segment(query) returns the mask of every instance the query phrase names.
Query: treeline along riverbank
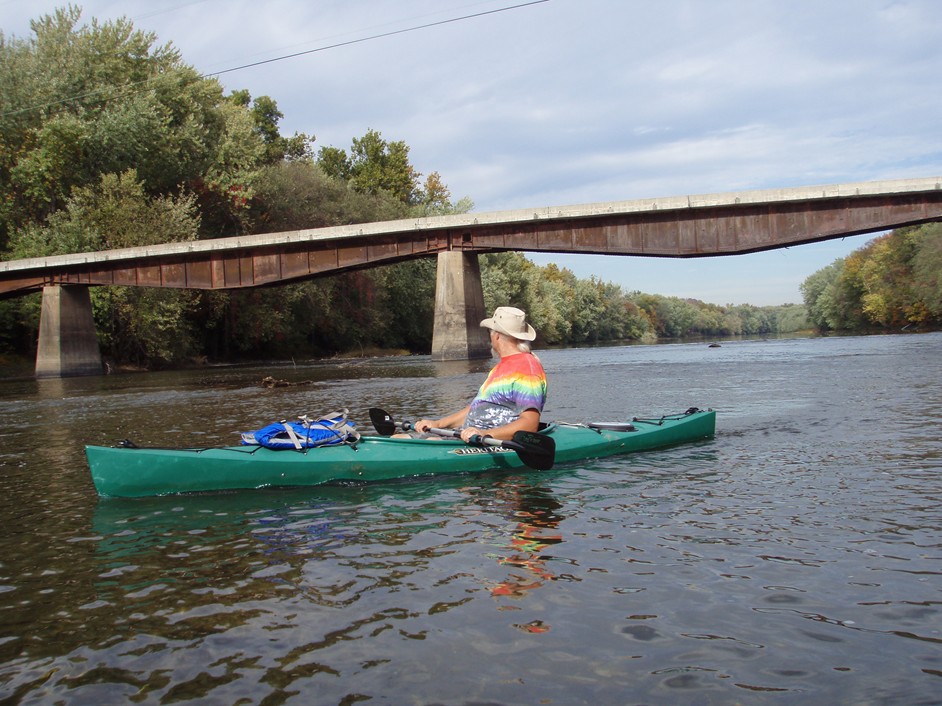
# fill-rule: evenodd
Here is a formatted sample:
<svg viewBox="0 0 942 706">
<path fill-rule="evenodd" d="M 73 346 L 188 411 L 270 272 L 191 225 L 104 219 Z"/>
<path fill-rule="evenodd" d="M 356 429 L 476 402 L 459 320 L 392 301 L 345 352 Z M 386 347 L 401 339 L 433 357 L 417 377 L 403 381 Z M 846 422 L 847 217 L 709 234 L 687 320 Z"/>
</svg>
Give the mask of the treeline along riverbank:
<svg viewBox="0 0 942 706">
<path fill-rule="evenodd" d="M 283 116 L 274 100 L 236 89 L 227 95 L 217 79 L 200 75 L 173 46 L 123 20 L 80 24 L 81 9 L 71 6 L 35 20 L 30 37 L 0 37 L 0 98 L 0 253 L 5 260 L 471 211 L 473 204 L 468 196 L 455 200 L 438 172 L 422 175 L 410 163 L 408 145 L 370 129 L 347 149 L 315 145 L 313 134 L 282 135 L 278 126 Z M 123 287 L 92 287 L 92 303 L 102 354 L 117 366 L 180 367 L 195 361 L 233 362 L 264 359 L 306 359 L 374 349 L 427 353 L 431 346 L 436 261 L 432 258 L 268 289 L 205 292 Z M 878 241 L 865 256 L 853 256 L 808 279 L 804 303 L 777 307 L 727 306 L 633 291 L 551 265 L 540 268 L 517 253 L 482 256 L 486 307 L 511 303 L 526 310 L 541 335 L 540 345 L 662 340 L 688 336 L 758 335 L 799 331 L 813 325 L 825 329 L 931 327 L 942 321 L 942 248 L 938 231 L 924 230 Z M 36 347 L 41 298 L 32 295 L 0 303 L 0 354 L 31 359 Z"/>
</svg>

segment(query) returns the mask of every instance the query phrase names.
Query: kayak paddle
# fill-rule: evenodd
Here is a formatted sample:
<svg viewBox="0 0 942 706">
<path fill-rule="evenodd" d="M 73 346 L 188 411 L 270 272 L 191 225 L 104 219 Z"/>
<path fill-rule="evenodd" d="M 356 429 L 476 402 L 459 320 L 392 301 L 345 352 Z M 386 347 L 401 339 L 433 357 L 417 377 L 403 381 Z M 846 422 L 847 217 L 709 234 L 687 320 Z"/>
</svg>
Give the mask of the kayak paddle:
<svg viewBox="0 0 942 706">
<path fill-rule="evenodd" d="M 539 470 L 548 470 L 552 468 L 555 460 L 555 441 L 549 437 L 535 432 L 519 431 L 514 434 L 512 441 L 500 440 L 488 436 L 476 435 L 470 440 L 473 445 L 501 447 L 515 451 L 522 462 L 529 467 Z M 382 436 L 391 436 L 399 427 L 404 431 L 414 430 L 413 423 L 406 421 L 398 423 L 384 410 L 377 408 L 370 408 L 369 413 L 371 422 L 378 433 Z M 431 428 L 429 432 L 442 437 L 460 438 L 460 430 L 450 429 L 437 429 Z"/>
</svg>

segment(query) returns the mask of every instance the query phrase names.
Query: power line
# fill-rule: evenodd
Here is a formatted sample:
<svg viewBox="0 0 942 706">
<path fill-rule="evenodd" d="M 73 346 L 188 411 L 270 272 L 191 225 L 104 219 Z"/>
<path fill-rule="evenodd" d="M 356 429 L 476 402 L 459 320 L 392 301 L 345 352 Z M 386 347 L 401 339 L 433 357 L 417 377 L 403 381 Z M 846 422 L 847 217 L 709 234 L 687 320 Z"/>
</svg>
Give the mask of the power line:
<svg viewBox="0 0 942 706">
<path fill-rule="evenodd" d="M 198 78 L 204 78 L 221 75 L 328 50 L 444 25 L 459 22 L 548 2 L 550 0 L 532 0 L 519 4 L 471 14 L 377 34 L 293 53 L 204 74 L 200 74 Z M 5 117 L 50 108 L 71 102 L 92 97 L 104 93 L 105 89 L 80 94 L 43 104 L 0 113 L 0 116 Z M 133 95 L 142 91 L 142 89 L 124 91 L 108 98 L 105 102 Z M 131 89 L 151 83 L 157 78 L 149 78 L 142 81 L 126 84 L 126 88 Z"/>
<path fill-rule="evenodd" d="M 403 29 L 372 35 L 358 39 L 350 40 L 321 47 L 285 55 L 207 74 L 205 76 L 217 76 L 222 74 L 254 67 L 305 55 L 374 40 L 461 21 L 521 8 L 550 1 L 548 0 L 532 0 L 532 1 L 516 5 L 434 22 Z"/>
</svg>

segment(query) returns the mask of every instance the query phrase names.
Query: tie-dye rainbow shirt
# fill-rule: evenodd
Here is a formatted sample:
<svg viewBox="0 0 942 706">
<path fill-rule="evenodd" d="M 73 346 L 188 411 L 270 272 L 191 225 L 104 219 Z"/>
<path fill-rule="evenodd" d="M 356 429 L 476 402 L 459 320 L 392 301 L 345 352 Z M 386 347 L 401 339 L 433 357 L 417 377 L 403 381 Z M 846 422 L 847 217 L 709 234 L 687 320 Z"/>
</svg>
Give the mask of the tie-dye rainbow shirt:
<svg viewBox="0 0 942 706">
<path fill-rule="evenodd" d="M 470 410 L 465 421 L 465 426 L 486 429 L 502 426 L 516 420 L 526 409 L 534 409 L 541 413 L 546 400 L 547 382 L 545 372 L 536 357 L 529 353 L 519 353 L 502 358 L 489 374 L 470 406 Z"/>
</svg>

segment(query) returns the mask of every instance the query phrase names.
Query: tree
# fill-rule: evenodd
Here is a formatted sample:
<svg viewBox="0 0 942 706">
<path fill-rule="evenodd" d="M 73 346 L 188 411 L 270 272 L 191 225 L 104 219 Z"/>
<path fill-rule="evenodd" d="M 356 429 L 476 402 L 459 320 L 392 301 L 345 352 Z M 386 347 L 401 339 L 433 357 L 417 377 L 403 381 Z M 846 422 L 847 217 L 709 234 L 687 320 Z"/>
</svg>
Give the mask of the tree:
<svg viewBox="0 0 942 706">
<path fill-rule="evenodd" d="M 726 312 L 722 308 L 715 305 L 708 305 L 701 302 L 697 302 L 697 313 L 692 326 L 692 330 L 702 335 L 717 335 L 723 333 L 731 333 L 726 328 L 728 321 Z"/>
<path fill-rule="evenodd" d="M 200 177 L 215 158 L 215 151 L 226 130 L 226 116 L 221 112 L 222 90 L 217 80 L 201 78 L 193 68 L 182 63 L 178 53 L 170 44 L 156 47 L 154 34 L 135 31 L 128 20 L 77 27 L 81 10 L 71 6 L 32 22 L 32 39 L 0 39 L 0 85 L 5 105 L 0 121 L 0 247 L 4 246 L 12 230 L 40 221 L 64 206 L 73 188 L 97 184 L 102 174 L 120 173 L 133 166 L 149 194 L 170 193 Z"/>
<path fill-rule="evenodd" d="M 536 266 L 519 253 L 509 252 L 484 254 L 479 256 L 486 311 L 492 311 L 498 306 L 515 306 L 529 313 L 533 310 L 531 290 L 531 273 Z M 535 321 L 531 313 L 531 321 Z"/>
<path fill-rule="evenodd" d="M 770 315 L 773 321 L 773 331 L 777 333 L 790 333 L 807 330 L 810 326 L 807 310 L 805 306 L 797 304 L 786 304 L 779 307 L 773 307 L 769 309 Z"/>
<path fill-rule="evenodd" d="M 255 131 L 265 145 L 265 155 L 263 160 L 264 164 L 274 164 L 283 160 L 294 161 L 313 158 L 310 145 L 314 142 L 314 137 L 298 132 L 292 137 L 288 138 L 281 136 L 278 125 L 284 116 L 273 99 L 268 96 L 261 96 L 253 100 L 249 91 L 245 89 L 232 91 L 228 99 L 234 104 L 244 109 L 250 114 L 255 126 Z"/>
<path fill-rule="evenodd" d="M 370 129 L 363 137 L 353 139 L 349 158 L 344 150 L 331 147 L 320 148 L 317 161 L 326 174 L 350 183 L 355 190 L 369 194 L 387 193 L 403 203 L 416 206 L 419 197 L 418 182 L 420 174 L 414 170 L 408 159 L 409 148 L 403 141 L 387 142 L 378 131 Z"/>
<path fill-rule="evenodd" d="M 828 266 L 817 271 L 805 279 L 800 286 L 800 290 L 811 321 L 819 330 L 827 330 L 829 326 L 824 297 L 827 290 L 835 281 L 843 264 L 843 260 L 837 260 Z"/>
<path fill-rule="evenodd" d="M 561 344 L 573 339 L 585 329 L 584 319 L 576 309 L 574 285 L 576 279 L 571 271 L 551 263 L 543 267 L 531 267 L 527 275 L 529 280 L 528 289 L 532 293 L 529 308 L 525 309 L 535 326 L 539 325 L 541 340 L 550 344 Z"/>
<path fill-rule="evenodd" d="M 919 309 L 912 288 L 912 262 L 915 251 L 914 229 L 900 229 L 870 241 L 859 253 L 862 259 L 860 270 L 860 276 L 863 290 L 861 298 L 862 312 L 871 323 L 886 327 L 901 327 L 912 321 L 915 311 Z"/>
<path fill-rule="evenodd" d="M 46 225 L 32 225 L 14 234 L 11 255 L 15 259 L 141 246 L 161 243 L 194 240 L 197 236 L 200 221 L 193 196 L 149 196 L 134 170 L 130 169 L 120 175 L 104 174 L 96 187 L 77 187 L 65 207 L 48 218 Z"/>
<path fill-rule="evenodd" d="M 50 216 L 47 226 L 32 225 L 16 234 L 13 251 L 14 257 L 31 257 L 71 252 L 132 247 L 161 243 L 193 240 L 197 237 L 199 222 L 194 198 L 190 196 L 149 197 L 132 169 L 120 175 L 104 175 L 99 186 L 77 188 L 64 209 Z M 101 287 L 92 289 L 92 303 L 103 352 L 120 362 L 147 363 L 178 363 L 197 351 L 198 339 L 189 319 L 197 302 L 197 294 L 188 291 L 129 287 Z M 23 301 L 24 317 L 34 319 L 33 308 L 37 301 Z"/>
<path fill-rule="evenodd" d="M 196 186 L 196 191 L 200 198 L 203 216 L 210 238 L 244 233 L 251 229 L 248 214 L 255 191 L 255 184 L 259 167 L 266 160 L 266 146 L 258 134 L 252 115 L 243 108 L 233 103 L 225 103 L 220 106 L 220 113 L 224 121 L 224 126 L 212 158 Z"/>
<path fill-rule="evenodd" d="M 434 256 L 378 268 L 371 272 L 376 288 L 376 307 L 381 313 L 380 335 L 375 342 L 385 348 L 405 349 L 415 353 L 426 353 L 431 349 L 433 328 L 437 260 Z"/>
<path fill-rule="evenodd" d="M 661 296 L 637 291 L 630 294 L 630 298 L 632 302 L 642 313 L 649 323 L 652 335 L 656 338 L 667 336 L 665 319 L 670 315 L 665 305 L 667 301 Z"/>
<path fill-rule="evenodd" d="M 203 226 L 210 237 L 248 232 L 252 226 L 246 216 L 253 194 L 255 176 L 262 166 L 282 161 L 311 159 L 310 137 L 297 133 L 291 138 L 282 138 L 277 125 L 283 116 L 275 101 L 266 95 L 253 99 L 247 91 L 236 91 L 225 99 L 219 81 L 204 77 L 183 62 L 171 44 L 157 46 L 154 34 L 137 31 L 127 19 L 79 26 L 80 9 L 70 6 L 33 22 L 31 39 L 0 39 L 0 85 L 5 105 L 0 121 L 0 250 L 14 229 L 42 221 L 63 206 L 74 188 L 97 184 L 102 174 L 117 174 L 134 167 L 148 194 L 169 194 L 191 189 L 201 201 Z"/>
<path fill-rule="evenodd" d="M 913 257 L 913 277 L 912 288 L 914 293 L 925 308 L 925 318 L 917 323 L 927 323 L 931 321 L 942 322 L 942 223 L 932 223 L 920 227 L 917 232 L 916 251 Z"/>
<path fill-rule="evenodd" d="M 340 182 L 345 183 L 351 178 L 352 172 L 352 165 L 345 151 L 339 148 L 328 146 L 322 148 L 318 151 L 317 164 L 327 176 Z"/>
<path fill-rule="evenodd" d="M 419 209 L 419 215 L 444 215 L 452 211 L 451 193 L 442 180 L 440 174 L 436 171 L 428 175 L 421 191 Z"/>
<path fill-rule="evenodd" d="M 426 179 L 423 186 L 417 193 L 418 203 L 413 210 L 413 216 L 423 217 L 467 213 L 473 209 L 473 201 L 468 197 L 464 197 L 456 202 L 451 201 L 451 192 L 442 180 L 439 172 L 432 172 Z"/>
<path fill-rule="evenodd" d="M 819 330 L 852 330 L 863 326 L 865 319 L 862 311 L 861 298 L 862 288 L 860 281 L 861 256 L 853 252 L 849 257 L 837 259 L 830 265 L 809 276 L 800 286 L 810 320 Z"/>
<path fill-rule="evenodd" d="M 637 321 L 638 309 L 631 304 L 620 286 L 592 278 L 591 283 L 595 289 L 601 305 L 598 323 L 592 339 L 598 341 L 615 341 L 641 337 L 643 331 L 634 330 L 634 325 Z"/>
<path fill-rule="evenodd" d="M 303 229 L 382 220 L 392 220 L 406 216 L 408 211 L 406 205 L 388 195 L 368 195 L 351 190 L 342 182 L 329 177 L 319 165 L 308 161 L 283 161 L 263 168 L 257 174 L 251 206 L 251 218 L 257 232 L 266 232 Z"/>
</svg>

